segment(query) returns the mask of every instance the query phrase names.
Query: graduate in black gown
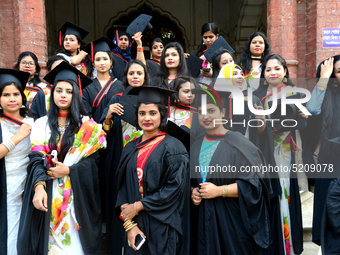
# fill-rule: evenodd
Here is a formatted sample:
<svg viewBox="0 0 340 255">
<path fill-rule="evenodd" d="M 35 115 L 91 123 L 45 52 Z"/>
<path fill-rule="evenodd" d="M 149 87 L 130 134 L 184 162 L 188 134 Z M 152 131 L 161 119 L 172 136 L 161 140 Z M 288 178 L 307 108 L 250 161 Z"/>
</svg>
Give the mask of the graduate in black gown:
<svg viewBox="0 0 340 255">
<path fill-rule="evenodd" d="M 166 109 L 163 104 L 164 98 L 174 92 L 162 88 L 146 86 L 136 87 L 129 92 L 134 94 L 138 93 L 138 104 L 136 108 L 136 116 L 138 125 L 143 131 L 143 136 L 126 144 L 121 157 L 117 179 L 117 188 L 118 192 L 116 206 L 116 212 L 120 217 L 127 233 L 127 240 L 124 247 L 125 254 L 150 254 L 154 255 L 169 254 L 182 254 L 183 231 L 182 226 L 184 202 L 187 198 L 183 196 L 184 188 L 187 181 L 186 173 L 189 163 L 187 151 L 180 141 L 162 131 L 166 120 Z M 139 251 L 135 251 L 135 237 L 139 234 L 147 239 L 141 247 Z"/>
<path fill-rule="evenodd" d="M 98 177 L 98 169 L 95 162 L 98 157 L 95 150 L 106 147 L 105 134 L 101 129 L 101 125 L 97 125 L 94 121 L 85 116 L 85 110 L 82 103 L 78 86 L 85 86 L 91 83 L 91 80 L 70 65 L 62 62 L 43 79 L 53 84 L 51 107 L 48 115 L 37 120 L 32 127 L 30 162 L 27 169 L 27 177 L 23 201 L 23 208 L 21 214 L 18 239 L 18 254 L 46 255 L 49 249 L 66 250 L 68 254 L 99 254 L 101 226 L 101 216 Z M 43 156 L 51 153 L 54 149 L 58 159 L 48 163 L 56 166 L 44 164 Z M 85 157 L 80 156 L 80 144 L 82 151 L 86 153 Z M 93 136 L 93 141 L 89 139 Z"/>
<path fill-rule="evenodd" d="M 123 91 L 122 82 L 117 79 L 110 76 L 110 72 L 115 63 L 110 52 L 110 48 L 111 48 L 113 44 L 107 37 L 102 37 L 81 48 L 85 51 L 89 53 L 92 59 L 94 67 L 97 69 L 97 78 L 94 79 L 92 84 L 89 85 L 83 92 L 83 102 L 86 110 L 93 119 L 98 123 L 102 115 L 104 109 L 110 100 L 113 96 L 122 92 Z M 93 44 L 93 52 L 91 48 Z"/>
<path fill-rule="evenodd" d="M 205 128 L 206 132 L 205 136 L 199 139 L 191 146 L 190 151 L 192 190 L 191 197 L 197 211 L 191 211 L 191 216 L 197 218 L 196 229 L 192 228 L 192 254 L 238 254 L 261 254 L 262 249 L 267 249 L 270 244 L 270 230 L 268 209 L 270 190 L 265 181 L 257 172 L 239 172 L 244 167 L 258 166 L 265 163 L 261 151 L 239 133 L 228 130 L 223 125 L 221 120 L 224 119 L 225 113 L 222 102 L 213 91 L 199 89 L 194 91 L 197 101 L 200 125 Z M 209 172 L 209 167 L 234 168 L 235 171 L 224 171 Z M 201 94 L 207 95 L 206 114 L 202 113 Z"/>
<path fill-rule="evenodd" d="M 173 42 L 166 45 L 162 52 L 160 63 L 160 72 L 154 77 L 151 80 L 152 85 L 170 89 L 174 88 L 173 87 L 173 80 L 180 76 L 190 76 L 189 70 L 188 70 L 182 46 L 178 42 Z"/>
<path fill-rule="evenodd" d="M 115 204 L 117 195 L 116 188 L 116 174 L 123 148 L 130 141 L 137 138 L 142 135 L 142 131 L 136 129 L 134 119 L 135 105 L 137 101 L 137 96 L 126 94 L 134 87 L 138 87 L 145 84 L 149 84 L 150 80 L 145 65 L 140 61 L 136 59 L 129 61 L 124 71 L 123 82 L 124 92 L 112 97 L 103 112 L 100 123 L 104 123 L 104 130 L 107 134 L 107 143 L 106 156 L 102 158 L 102 163 L 108 170 L 104 172 L 102 180 L 105 182 L 101 184 L 102 202 L 105 215 L 111 216 L 106 218 L 106 230 L 107 250 L 108 254 L 121 254 L 121 250 L 116 247 L 123 247 L 123 228 L 115 212 Z"/>
<path fill-rule="evenodd" d="M 329 186 L 325 203 L 325 206 L 321 222 L 321 247 L 323 255 L 336 255 L 340 254 L 340 179 L 338 178 L 332 181 Z"/>
<path fill-rule="evenodd" d="M 46 116 L 49 109 L 50 96 L 53 85 L 49 84 L 47 84 L 45 88 L 39 91 L 36 96 L 35 96 L 31 105 L 30 112 L 35 120 L 41 117 Z M 47 69 L 49 73 L 52 69 L 53 69 L 59 64 L 63 61 L 66 61 L 63 57 L 59 55 L 56 55 L 52 57 L 47 61 Z"/>
<path fill-rule="evenodd" d="M 162 39 L 158 37 L 156 37 L 149 43 L 150 55 L 153 57 L 151 58 L 146 60 L 146 65 L 148 69 L 148 72 L 150 75 L 152 77 L 158 73 L 160 72 L 160 63 L 161 57 L 164 47 L 164 43 Z"/>
</svg>

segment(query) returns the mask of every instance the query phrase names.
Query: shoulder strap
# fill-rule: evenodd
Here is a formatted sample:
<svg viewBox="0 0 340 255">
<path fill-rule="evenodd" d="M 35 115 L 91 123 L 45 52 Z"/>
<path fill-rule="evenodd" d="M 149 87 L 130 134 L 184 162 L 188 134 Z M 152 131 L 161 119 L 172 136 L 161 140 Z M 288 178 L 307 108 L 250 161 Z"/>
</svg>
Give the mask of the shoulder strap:
<svg viewBox="0 0 340 255">
<path fill-rule="evenodd" d="M 107 92 L 111 86 L 117 79 L 116 78 L 113 80 L 110 79 L 102 88 L 97 95 L 94 101 L 93 100 L 92 108 L 97 109 L 99 105 L 104 96 Z"/>
</svg>

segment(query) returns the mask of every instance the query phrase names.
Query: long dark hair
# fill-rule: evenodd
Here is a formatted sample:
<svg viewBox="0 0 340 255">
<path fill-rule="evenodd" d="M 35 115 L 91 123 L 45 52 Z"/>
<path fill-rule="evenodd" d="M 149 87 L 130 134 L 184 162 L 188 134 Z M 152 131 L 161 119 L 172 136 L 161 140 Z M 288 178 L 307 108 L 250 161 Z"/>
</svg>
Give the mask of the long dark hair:
<svg viewBox="0 0 340 255">
<path fill-rule="evenodd" d="M 24 57 L 28 56 L 32 57 L 33 60 L 35 64 L 36 70 L 34 77 L 28 82 L 32 82 L 33 86 L 36 87 L 41 81 L 39 77 L 41 68 L 40 67 L 39 65 L 37 56 L 33 53 L 29 51 L 25 51 L 19 54 L 17 61 L 15 65 L 15 69 L 20 70 L 19 67 L 21 61 Z"/>
<path fill-rule="evenodd" d="M 82 61 L 85 65 L 88 71 L 88 72 L 87 76 L 90 77 L 93 71 L 93 67 L 90 55 L 87 55 L 83 61 Z M 60 52 L 66 55 L 71 57 L 72 56 L 70 52 L 65 49 L 63 45 L 65 38 L 65 36 L 63 36 L 62 39 L 62 47 Z M 74 35 L 76 37 L 77 41 L 78 44 L 79 42 L 82 46 L 82 42 L 78 36 Z M 79 48 L 77 52 L 78 54 L 79 52 Z"/>
<path fill-rule="evenodd" d="M 177 101 L 179 98 L 179 90 L 181 89 L 182 85 L 183 84 L 188 82 L 194 84 L 194 87 L 197 88 L 198 86 L 196 80 L 194 78 L 186 76 L 180 76 L 174 80 L 174 84 L 173 89 L 174 90 L 178 93 L 174 93 L 172 96 L 174 103 L 177 107 L 178 104 Z"/>
<path fill-rule="evenodd" d="M 68 115 L 69 125 L 66 129 L 62 139 L 61 146 L 59 153 L 60 157 L 59 160 L 63 161 L 68 151 L 73 144 L 74 140 L 75 133 L 77 133 L 79 129 L 82 124 L 82 115 L 86 115 L 86 113 L 79 90 L 78 85 L 74 81 L 70 80 L 64 80 L 69 83 L 73 86 L 72 100 Z M 57 144 L 59 140 L 61 135 L 58 129 L 58 115 L 59 109 L 54 101 L 54 94 L 56 86 L 59 81 L 56 81 L 53 85 L 51 92 L 50 108 L 48 115 L 48 124 L 51 131 L 51 135 L 48 143 L 51 150 L 57 149 Z"/>
<path fill-rule="evenodd" d="M 256 92 L 257 92 L 261 91 L 263 93 L 264 89 L 266 92 L 268 88 L 268 84 L 266 84 L 264 76 L 266 66 L 269 60 L 273 60 L 274 59 L 278 61 L 283 67 L 286 71 L 286 73 L 285 78 L 288 80 L 283 82 L 285 85 L 294 87 L 295 86 L 291 79 L 289 78 L 289 74 L 288 67 L 284 58 L 281 56 L 277 54 L 272 54 L 268 56 L 263 60 L 262 65 L 261 78 L 260 85 Z M 258 93 L 254 93 L 256 94 Z"/>
<path fill-rule="evenodd" d="M 202 27 L 201 32 L 201 36 L 203 36 L 205 32 L 211 31 L 211 32 L 217 36 L 218 34 L 218 29 L 217 25 L 213 22 L 211 23 L 205 23 Z M 207 49 L 206 45 L 203 44 L 203 39 L 202 39 L 200 44 L 195 54 L 195 56 L 200 57 L 205 49 Z"/>
<path fill-rule="evenodd" d="M 132 64 L 137 64 L 143 67 L 144 73 L 144 81 L 143 85 L 149 85 L 150 83 L 150 81 L 149 74 L 148 74 L 146 66 L 140 60 L 136 59 L 131 59 L 126 65 L 124 71 L 122 82 L 123 83 L 124 91 L 129 85 L 127 79 L 127 75 L 128 71 Z"/>
<path fill-rule="evenodd" d="M 155 104 L 157 107 L 160 113 L 161 118 L 160 127 L 160 131 L 164 131 L 166 126 L 167 118 L 167 108 L 162 104 Z M 141 104 L 142 103 L 138 103 L 136 108 L 135 115 L 135 125 L 137 129 L 138 130 L 142 130 L 139 125 L 138 122 L 138 114 L 139 108 Z"/>
<path fill-rule="evenodd" d="M 211 78 L 217 78 L 220 70 L 220 64 L 221 56 L 225 53 L 229 53 L 234 60 L 234 55 L 226 48 L 223 47 L 223 48 L 218 49 L 213 55 L 212 59 L 213 77 Z"/>
<path fill-rule="evenodd" d="M 9 82 L 7 83 L 6 83 L 0 87 L 0 98 L 2 95 L 3 91 L 6 86 L 13 85 L 19 90 L 22 98 L 22 104 L 24 107 L 25 108 L 20 108 L 19 113 L 22 117 L 26 117 L 28 113 L 28 109 L 26 105 L 27 101 L 26 96 L 23 91 L 22 86 L 14 82 Z M 0 110 L 0 116 L 2 117 L 4 112 L 3 111 L 2 107 Z"/>
<path fill-rule="evenodd" d="M 161 85 L 165 78 L 166 79 L 167 79 L 169 75 L 169 71 L 165 64 L 165 54 L 167 49 L 171 48 L 175 48 L 178 53 L 180 58 L 178 67 L 177 68 L 177 76 L 189 76 L 190 74 L 188 70 L 187 65 L 185 60 L 184 51 L 182 47 L 179 43 L 175 42 L 171 42 L 164 47 L 161 57 L 160 64 L 160 73 L 157 74 L 158 80 L 156 85 Z"/>
<path fill-rule="evenodd" d="M 263 54 L 263 58 L 266 58 L 271 52 L 271 47 L 267 40 L 267 38 L 263 33 L 259 32 L 256 32 L 249 36 L 247 41 L 245 45 L 241 56 L 241 60 L 239 64 L 243 70 L 245 74 L 250 73 L 250 71 L 252 68 L 252 63 L 250 51 L 250 46 L 251 42 L 255 37 L 260 36 L 263 38 L 265 44 L 265 48 Z"/>
</svg>

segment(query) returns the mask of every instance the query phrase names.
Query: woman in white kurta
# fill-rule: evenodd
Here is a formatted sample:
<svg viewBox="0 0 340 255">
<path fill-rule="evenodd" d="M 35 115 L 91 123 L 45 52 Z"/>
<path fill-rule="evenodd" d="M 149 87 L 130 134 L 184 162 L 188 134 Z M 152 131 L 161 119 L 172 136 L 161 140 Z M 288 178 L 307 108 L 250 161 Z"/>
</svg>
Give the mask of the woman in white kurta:
<svg viewBox="0 0 340 255">
<path fill-rule="evenodd" d="M 0 158 L 3 163 L 1 163 L 1 177 L 4 177 L 4 171 L 7 177 L 1 180 L 1 190 L 6 196 L 6 210 L 1 202 L 0 223 L 0 228 L 3 230 L 7 228 L 7 236 L 0 236 L 1 254 L 15 255 L 17 252 L 16 246 L 22 201 L 26 177 L 26 168 L 29 162 L 28 155 L 30 151 L 30 127 L 33 123 L 33 119 L 27 117 L 26 99 L 24 90 L 29 74 L 21 71 L 6 69 L 0 69 L 0 116 L 1 136 L 2 142 L 0 146 Z M 7 245 L 7 254 L 4 246 Z"/>
</svg>

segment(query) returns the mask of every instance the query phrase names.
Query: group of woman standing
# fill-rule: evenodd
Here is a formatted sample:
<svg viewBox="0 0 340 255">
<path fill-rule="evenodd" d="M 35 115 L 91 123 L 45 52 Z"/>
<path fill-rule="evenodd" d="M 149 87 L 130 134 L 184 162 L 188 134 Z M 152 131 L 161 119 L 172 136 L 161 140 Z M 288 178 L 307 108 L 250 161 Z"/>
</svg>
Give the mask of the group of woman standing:
<svg viewBox="0 0 340 255">
<path fill-rule="evenodd" d="M 247 120 L 257 119 L 260 126 L 230 127 L 229 122 L 238 118 L 232 111 L 233 99 L 226 86 L 237 86 L 248 100 L 248 88 L 253 89 L 252 102 L 257 110 L 270 108 L 274 89 L 278 89 L 278 97 L 282 88 L 293 87 L 285 60 L 277 54 L 270 54 L 270 46 L 262 33 L 254 33 L 248 39 L 239 64 L 235 64 L 233 54 L 228 47 L 218 48 L 209 58 L 204 55 L 219 37 L 217 25 L 209 22 L 202 27 L 202 42 L 195 55 L 203 60 L 199 77 L 191 77 L 186 60 L 188 56 L 178 42 L 164 44 L 161 39 L 155 38 L 150 45 L 153 58 L 147 61 L 144 57 L 140 31 L 134 35 L 134 41 L 121 27 L 117 28 L 112 39 L 102 37 L 86 45 L 82 41 L 89 32 L 67 21 L 60 31 L 60 40 L 63 50 L 48 61 L 48 73 L 44 78 L 48 85 L 41 82 L 39 76 L 40 68 L 36 56 L 30 52 L 21 52 L 14 70 L 0 68 L 0 129 L 2 142 L 0 146 L 1 182 L 0 218 L 1 230 L 0 249 L 8 254 L 100 254 L 101 234 L 105 228 L 108 254 L 126 254 L 302 254 L 303 247 L 301 205 L 297 180 L 293 172 L 268 177 L 257 173 L 244 173 L 197 171 L 216 166 L 252 167 L 266 164 L 288 166 L 294 163 L 296 148 L 295 130 L 281 130 L 268 124 L 269 116 L 255 115 L 247 111 L 242 117 Z M 340 62 L 337 56 L 321 64 L 317 75 L 321 78 L 314 90 L 308 108 L 319 120 L 318 136 L 321 140 L 319 161 L 331 163 L 339 145 L 329 143 L 327 139 L 338 135 L 332 127 L 336 126 L 336 92 L 338 80 L 327 86 L 329 77 L 337 77 L 337 67 Z M 326 193 L 324 187 L 321 195 L 316 196 L 316 210 L 322 211 Z M 329 185 L 331 180 L 316 181 L 316 190 Z M 130 54 L 133 42 L 137 43 L 137 55 L 135 60 Z M 314 151 L 319 141 L 308 141 L 309 151 Z M 309 122 L 316 121 L 299 111 L 298 115 Z M 137 251 L 137 237 L 146 241 Z M 202 94 L 207 96 L 205 112 L 201 101 Z M 336 193 L 336 182 L 330 186 Z M 321 235 L 321 226 L 314 234 Z M 27 117 L 29 107 L 32 118 Z M 300 132 L 310 130 L 308 126 Z M 302 96 L 292 93 L 288 96 Z"/>
</svg>

